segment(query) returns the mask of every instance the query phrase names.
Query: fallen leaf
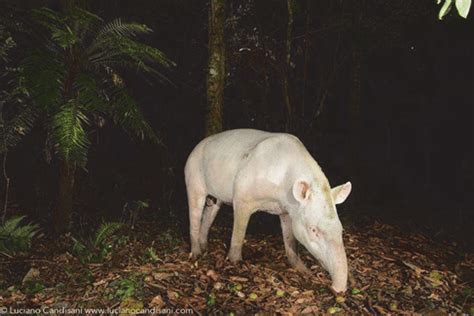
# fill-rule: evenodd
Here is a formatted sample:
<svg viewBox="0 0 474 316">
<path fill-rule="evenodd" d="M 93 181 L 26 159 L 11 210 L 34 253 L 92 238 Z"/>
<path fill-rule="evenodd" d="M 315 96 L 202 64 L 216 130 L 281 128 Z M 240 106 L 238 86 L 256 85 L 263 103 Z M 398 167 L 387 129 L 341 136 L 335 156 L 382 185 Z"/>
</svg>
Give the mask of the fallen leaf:
<svg viewBox="0 0 474 316">
<path fill-rule="evenodd" d="M 158 296 L 153 297 L 149 304 L 151 307 L 155 307 L 160 308 L 164 307 L 166 303 L 164 302 L 162 296 L 160 295 L 156 295 Z"/>
</svg>

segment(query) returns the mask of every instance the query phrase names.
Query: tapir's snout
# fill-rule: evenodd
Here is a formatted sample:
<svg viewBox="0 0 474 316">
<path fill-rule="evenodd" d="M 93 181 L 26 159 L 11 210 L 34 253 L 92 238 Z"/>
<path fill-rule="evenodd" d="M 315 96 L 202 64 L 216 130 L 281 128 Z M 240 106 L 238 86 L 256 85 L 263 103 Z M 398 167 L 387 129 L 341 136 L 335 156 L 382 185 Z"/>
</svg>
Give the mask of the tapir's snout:
<svg viewBox="0 0 474 316">
<path fill-rule="evenodd" d="M 344 246 L 342 240 L 329 240 L 323 239 L 318 242 L 318 245 L 312 244 L 308 249 L 318 260 L 324 269 L 328 271 L 332 280 L 332 289 L 336 292 L 343 292 L 347 290 L 348 270 L 347 259 Z"/>
<path fill-rule="evenodd" d="M 347 287 L 348 271 L 347 259 L 344 246 L 342 242 L 335 241 L 331 241 L 328 250 L 328 261 L 326 267 L 331 276 L 332 282 L 332 287 L 335 292 L 342 292 L 346 291 Z"/>
</svg>

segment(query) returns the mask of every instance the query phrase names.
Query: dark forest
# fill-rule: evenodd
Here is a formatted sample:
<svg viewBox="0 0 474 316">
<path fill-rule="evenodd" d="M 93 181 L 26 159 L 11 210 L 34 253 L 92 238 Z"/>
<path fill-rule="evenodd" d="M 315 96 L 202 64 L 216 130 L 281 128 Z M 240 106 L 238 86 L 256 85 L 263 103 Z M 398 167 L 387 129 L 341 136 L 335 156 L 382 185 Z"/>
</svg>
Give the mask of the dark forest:
<svg viewBox="0 0 474 316">
<path fill-rule="evenodd" d="M 120 1 L 58 0 L 16 1 L 0 0 L 0 218 L 0 314 L 67 313 L 87 314 L 86 308 L 100 309 L 99 313 L 144 314 L 183 313 L 240 315 L 266 312 L 290 314 L 474 313 L 474 209 L 469 201 L 474 191 L 474 24 L 469 0 L 411 1 L 337 0 L 155 0 Z"/>
</svg>

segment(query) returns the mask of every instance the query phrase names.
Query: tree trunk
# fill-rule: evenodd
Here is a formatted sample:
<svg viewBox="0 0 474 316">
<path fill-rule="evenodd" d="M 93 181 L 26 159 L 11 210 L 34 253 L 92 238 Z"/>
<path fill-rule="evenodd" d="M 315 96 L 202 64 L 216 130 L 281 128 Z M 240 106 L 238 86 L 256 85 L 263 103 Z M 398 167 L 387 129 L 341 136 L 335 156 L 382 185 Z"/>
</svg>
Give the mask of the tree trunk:
<svg viewBox="0 0 474 316">
<path fill-rule="evenodd" d="M 211 0 L 209 15 L 209 37 L 208 41 L 209 57 L 208 64 L 207 87 L 207 96 L 208 110 L 206 120 L 206 136 L 221 132 L 223 128 L 223 101 L 225 81 L 225 56 L 224 33 L 225 11 L 225 0 Z"/>
<path fill-rule="evenodd" d="M 288 16 L 287 28 L 286 41 L 286 46 L 285 63 L 283 75 L 283 93 L 287 117 L 286 118 L 285 127 L 286 131 L 290 131 L 293 127 L 294 115 L 294 111 L 291 100 L 290 93 L 289 80 L 289 76 L 291 65 L 291 57 L 292 39 L 293 27 L 295 0 L 287 0 Z"/>
<path fill-rule="evenodd" d="M 53 212 L 53 226 L 55 233 L 60 234 L 68 231 L 70 227 L 71 216 L 73 208 L 73 197 L 75 177 L 75 173 L 76 167 L 73 165 L 62 159 L 60 159 L 59 164 L 59 191 L 57 205 Z"/>
</svg>

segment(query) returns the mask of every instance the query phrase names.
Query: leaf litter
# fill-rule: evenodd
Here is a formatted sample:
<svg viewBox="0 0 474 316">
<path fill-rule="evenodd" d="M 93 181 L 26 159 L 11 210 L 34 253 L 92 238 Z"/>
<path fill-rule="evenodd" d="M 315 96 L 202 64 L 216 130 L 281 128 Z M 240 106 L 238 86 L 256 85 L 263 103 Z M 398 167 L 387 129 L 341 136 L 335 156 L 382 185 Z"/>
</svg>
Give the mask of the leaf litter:
<svg viewBox="0 0 474 316">
<path fill-rule="evenodd" d="M 176 308 L 189 308 L 199 314 L 244 314 L 264 312 L 287 314 L 355 313 L 370 314 L 417 313 L 473 313 L 474 253 L 463 253 L 453 244 L 436 242 L 419 233 L 408 233 L 396 227 L 375 221 L 363 227 L 351 226 L 344 234 L 350 273 L 348 291 L 343 295 L 335 295 L 329 290 L 330 278 L 311 255 L 302 248 L 299 254 L 311 270 L 311 276 L 299 274 L 287 264 L 281 235 L 249 236 L 243 248 L 244 261 L 235 265 L 226 260 L 227 244 L 231 236 L 231 229 L 214 227 L 211 232 L 208 252 L 196 261 L 189 259 L 189 244 L 181 239 L 173 244 L 150 241 L 153 229 L 156 225 L 144 225 L 139 229 L 149 234 L 134 234 L 128 243 L 113 251 L 112 256 L 102 263 L 84 264 L 70 253 L 71 243 L 66 236 L 56 240 L 44 238 L 38 241 L 31 253 L 15 258 L 0 258 L 0 306 L 33 307 L 101 308 L 105 307 Z M 151 244 L 156 254 L 151 262 L 143 255 L 150 251 Z"/>
</svg>

